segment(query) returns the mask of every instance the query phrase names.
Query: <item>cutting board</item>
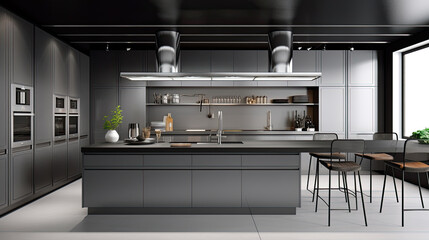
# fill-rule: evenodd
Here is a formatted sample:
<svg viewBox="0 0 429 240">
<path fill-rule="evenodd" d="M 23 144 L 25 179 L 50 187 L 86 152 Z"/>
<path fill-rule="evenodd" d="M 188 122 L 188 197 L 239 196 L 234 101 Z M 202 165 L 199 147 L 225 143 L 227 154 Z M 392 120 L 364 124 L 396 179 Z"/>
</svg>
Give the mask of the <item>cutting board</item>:
<svg viewBox="0 0 429 240">
<path fill-rule="evenodd" d="M 170 147 L 190 147 L 193 145 L 190 143 L 172 143 L 171 142 Z"/>
</svg>

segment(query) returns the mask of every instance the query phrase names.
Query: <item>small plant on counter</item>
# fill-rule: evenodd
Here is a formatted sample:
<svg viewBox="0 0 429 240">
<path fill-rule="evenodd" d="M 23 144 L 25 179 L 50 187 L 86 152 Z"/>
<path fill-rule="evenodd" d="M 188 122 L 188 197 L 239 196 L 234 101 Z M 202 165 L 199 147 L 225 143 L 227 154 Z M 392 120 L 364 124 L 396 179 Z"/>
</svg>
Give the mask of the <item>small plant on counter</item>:
<svg viewBox="0 0 429 240">
<path fill-rule="evenodd" d="M 418 130 L 415 132 L 413 132 L 411 138 L 418 139 L 420 143 L 429 144 L 429 128 L 424 128 L 426 129 Z"/>
<path fill-rule="evenodd" d="M 104 129 L 109 130 L 115 130 L 122 122 L 123 118 L 122 114 L 122 110 L 120 109 L 120 105 L 118 105 L 115 110 L 113 110 L 111 111 L 112 115 L 111 119 L 109 121 L 109 116 L 104 116 Z"/>
</svg>

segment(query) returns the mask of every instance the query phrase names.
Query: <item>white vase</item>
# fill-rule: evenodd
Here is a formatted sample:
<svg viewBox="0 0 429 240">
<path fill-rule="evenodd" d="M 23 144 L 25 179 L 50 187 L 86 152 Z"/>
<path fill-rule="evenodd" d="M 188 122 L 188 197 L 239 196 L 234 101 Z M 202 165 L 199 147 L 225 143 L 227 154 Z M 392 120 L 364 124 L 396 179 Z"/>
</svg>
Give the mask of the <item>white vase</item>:
<svg viewBox="0 0 429 240">
<path fill-rule="evenodd" d="M 119 135 L 116 130 L 108 130 L 108 131 L 105 136 L 105 141 L 110 143 L 114 143 L 118 141 L 119 139 Z"/>
</svg>

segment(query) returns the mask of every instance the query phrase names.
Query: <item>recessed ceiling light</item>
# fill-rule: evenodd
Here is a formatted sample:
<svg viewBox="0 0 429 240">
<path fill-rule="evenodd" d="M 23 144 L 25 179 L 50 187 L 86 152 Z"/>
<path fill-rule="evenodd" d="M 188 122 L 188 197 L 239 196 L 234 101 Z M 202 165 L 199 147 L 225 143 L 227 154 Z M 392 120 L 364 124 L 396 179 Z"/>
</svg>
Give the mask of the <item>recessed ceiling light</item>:
<svg viewBox="0 0 429 240">
<path fill-rule="evenodd" d="M 106 44 L 106 51 L 109 51 L 109 44 Z"/>
<path fill-rule="evenodd" d="M 130 51 L 131 49 L 132 48 L 128 47 L 127 46 L 126 51 Z"/>
<path fill-rule="evenodd" d="M 354 47 L 352 46 L 350 49 L 350 51 L 354 51 Z"/>
<path fill-rule="evenodd" d="M 301 50 L 303 48 L 300 46 L 299 45 L 298 50 Z"/>
<path fill-rule="evenodd" d="M 311 47 L 309 47 L 308 46 L 307 51 L 309 51 L 313 48 Z"/>
<path fill-rule="evenodd" d="M 323 48 L 323 50 L 326 50 L 326 43 Z"/>
</svg>

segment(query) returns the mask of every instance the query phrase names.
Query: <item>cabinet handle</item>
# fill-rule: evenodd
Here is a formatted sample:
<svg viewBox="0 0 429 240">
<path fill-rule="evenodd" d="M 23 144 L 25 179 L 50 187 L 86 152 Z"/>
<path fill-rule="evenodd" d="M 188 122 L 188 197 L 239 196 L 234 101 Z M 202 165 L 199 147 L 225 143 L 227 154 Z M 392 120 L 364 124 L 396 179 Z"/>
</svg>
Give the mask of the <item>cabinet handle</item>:
<svg viewBox="0 0 429 240">
<path fill-rule="evenodd" d="M 2 155 L 6 155 L 7 153 L 7 149 L 1 149 L 0 152 L 0 157 Z"/>
<path fill-rule="evenodd" d="M 36 148 L 41 148 L 51 146 L 51 141 L 47 141 L 49 142 L 40 143 L 36 144 Z"/>
<path fill-rule="evenodd" d="M 88 138 L 88 135 L 81 135 L 80 137 L 81 139 L 85 139 Z"/>
<path fill-rule="evenodd" d="M 55 145 L 58 144 L 64 143 L 67 141 L 64 139 L 60 140 L 56 140 L 54 143 Z"/>
<path fill-rule="evenodd" d="M 80 140 L 79 139 L 79 137 L 72 137 L 74 138 L 69 138 L 69 142 L 72 142 Z"/>
<path fill-rule="evenodd" d="M 30 150 L 32 149 L 32 145 L 28 145 L 28 146 L 17 147 L 12 149 L 12 153 L 16 153 L 25 151 Z"/>
</svg>

